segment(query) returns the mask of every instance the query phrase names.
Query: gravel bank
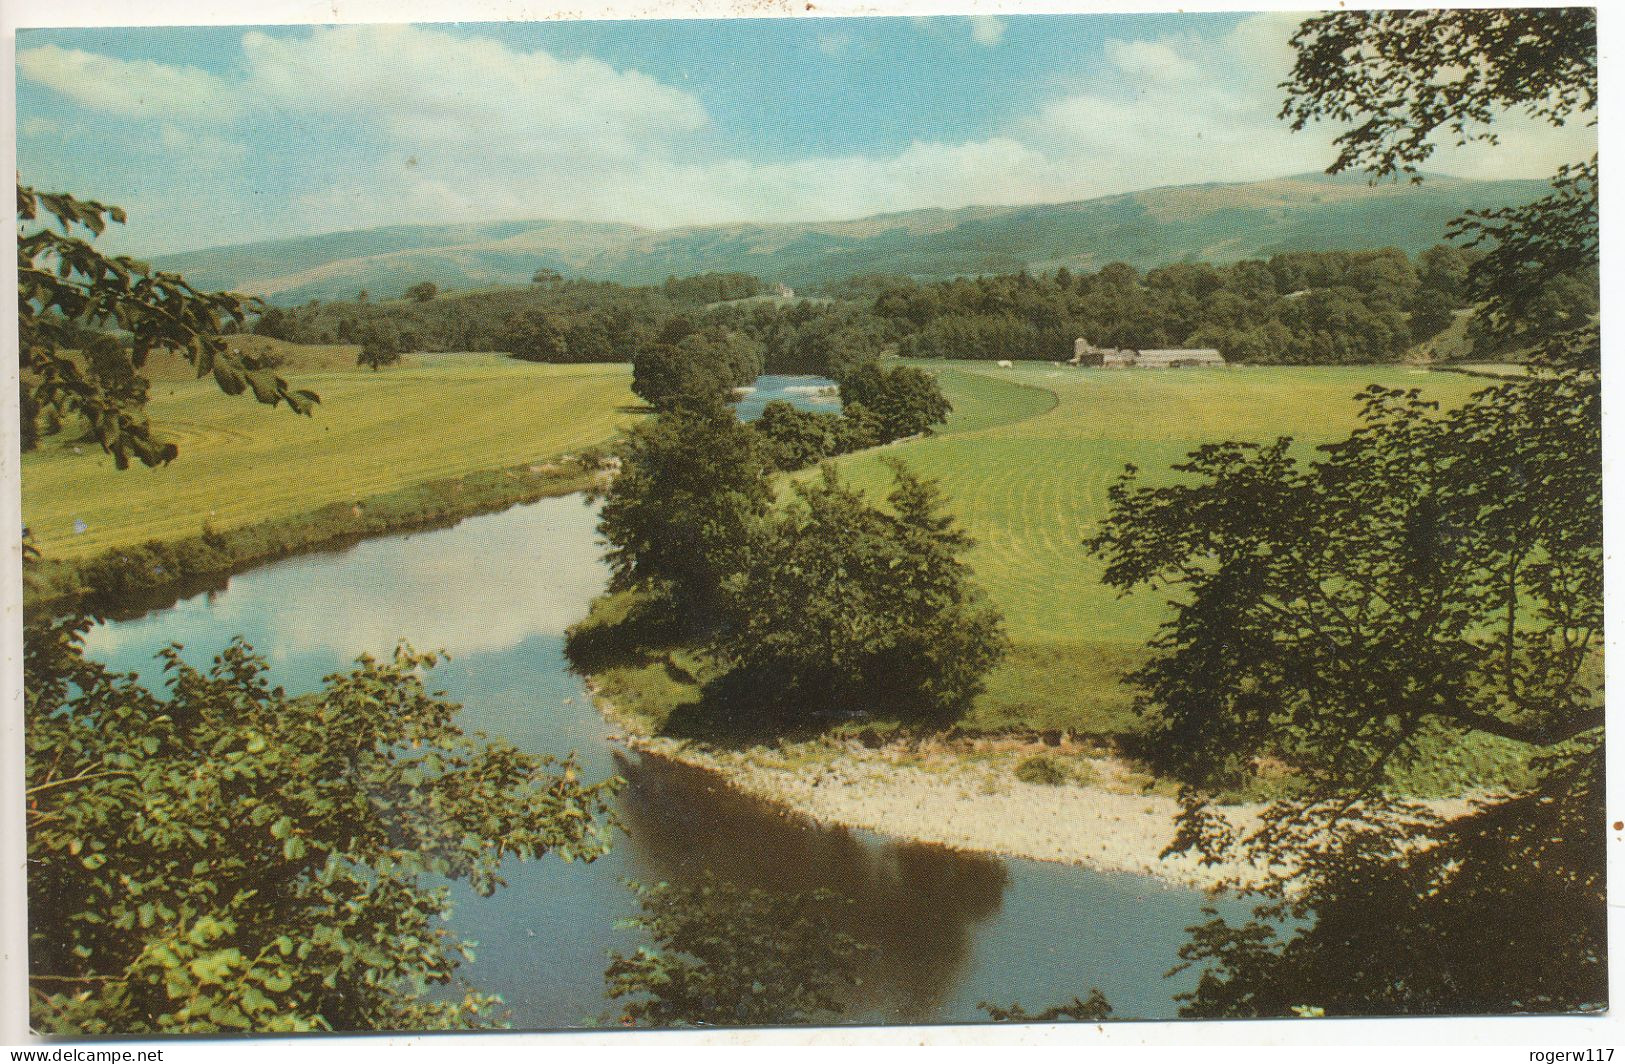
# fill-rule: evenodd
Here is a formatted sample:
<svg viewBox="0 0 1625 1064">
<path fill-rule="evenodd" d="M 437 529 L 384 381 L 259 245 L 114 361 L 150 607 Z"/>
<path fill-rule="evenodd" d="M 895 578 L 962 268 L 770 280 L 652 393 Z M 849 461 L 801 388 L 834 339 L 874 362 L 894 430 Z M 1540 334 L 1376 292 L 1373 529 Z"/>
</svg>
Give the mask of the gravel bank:
<svg viewBox="0 0 1625 1064">
<path fill-rule="evenodd" d="M 1105 871 L 1145 874 L 1201 889 L 1247 870 L 1238 866 L 1203 866 L 1188 855 L 1160 856 L 1173 837 L 1178 801 L 1165 795 L 1140 792 L 1132 773 L 1120 762 L 1075 748 L 1047 749 L 1041 744 L 1016 742 L 892 743 L 871 748 L 859 743 L 830 740 L 723 751 L 673 739 L 643 735 L 602 696 L 594 695 L 601 711 L 625 732 L 619 740 L 636 749 L 713 771 L 735 787 L 823 823 L 864 829 L 955 849 L 1081 865 Z M 1077 781 L 1052 785 L 1021 782 L 1013 775 L 1016 765 L 1039 752 L 1070 769 Z M 1232 819 L 1251 820 L 1260 806 L 1228 806 Z"/>
</svg>

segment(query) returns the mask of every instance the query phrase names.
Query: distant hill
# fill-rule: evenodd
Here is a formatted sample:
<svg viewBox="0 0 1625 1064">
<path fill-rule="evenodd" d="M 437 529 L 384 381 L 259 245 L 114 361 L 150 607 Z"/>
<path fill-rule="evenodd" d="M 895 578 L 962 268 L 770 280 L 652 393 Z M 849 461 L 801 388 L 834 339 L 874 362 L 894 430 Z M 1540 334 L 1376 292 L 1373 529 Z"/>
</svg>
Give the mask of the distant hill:
<svg viewBox="0 0 1625 1064">
<path fill-rule="evenodd" d="M 926 279 L 1020 270 L 1094 269 L 1115 260 L 1143 268 L 1184 260 L 1226 262 L 1296 250 L 1338 250 L 1395 246 L 1413 254 L 1441 240 L 1446 223 L 1466 210 L 1524 204 L 1546 191 L 1541 181 L 1477 181 L 1431 175 L 1420 185 L 1389 183 L 1371 187 L 1363 178 L 1309 174 L 1261 182 L 1168 187 L 1063 204 L 911 211 L 840 222 L 718 225 L 655 230 L 628 225 L 542 220 L 463 225 L 393 227 L 241 245 L 168 255 L 154 261 L 207 288 L 245 291 L 287 306 L 316 299 L 352 299 L 364 288 L 376 299 L 399 297 L 413 283 L 430 280 L 445 290 L 527 283 L 538 268 L 547 267 L 570 276 L 640 284 L 709 271 L 739 271 L 798 287 L 869 273 L 896 273 Z"/>
</svg>

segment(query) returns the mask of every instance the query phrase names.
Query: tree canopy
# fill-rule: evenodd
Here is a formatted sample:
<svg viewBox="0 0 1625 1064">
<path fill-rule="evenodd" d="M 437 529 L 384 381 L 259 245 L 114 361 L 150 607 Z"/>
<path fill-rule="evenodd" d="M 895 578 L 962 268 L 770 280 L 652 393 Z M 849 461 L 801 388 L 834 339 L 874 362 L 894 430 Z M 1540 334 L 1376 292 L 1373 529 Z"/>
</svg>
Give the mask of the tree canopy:
<svg viewBox="0 0 1625 1064">
<path fill-rule="evenodd" d="M 390 322 L 374 322 L 366 326 L 359 337 L 360 342 L 357 363 L 376 371 L 385 366 L 400 363 L 403 350 L 403 339 L 399 331 Z"/>
<path fill-rule="evenodd" d="M 169 691 L 163 697 L 82 657 L 81 621 L 32 627 L 25 645 L 31 1003 L 40 1030 L 78 1034 L 421 1029 L 492 1023 L 495 1001 L 464 985 L 462 995 L 427 995 L 430 987 L 462 984 L 456 967 L 471 951 L 442 923 L 448 892 L 422 882 L 426 875 L 467 882 L 484 895 L 501 886 L 500 865 L 509 856 L 591 860 L 606 850 L 603 818 L 612 784 L 584 785 L 574 764 L 529 756 L 498 740 L 468 737 L 454 723 L 457 706 L 425 690 L 421 674 L 436 658 L 401 648 L 390 661 L 366 658 L 310 695 L 290 696 L 267 681 L 265 662 L 236 642 L 204 672 L 185 665 L 175 647 L 165 652 Z"/>
<path fill-rule="evenodd" d="M 923 370 L 910 366 L 884 367 L 872 361 L 857 366 L 839 379 L 843 408 L 861 407 L 872 416 L 879 428 L 881 441 L 892 441 L 929 432 L 933 426 L 944 423 L 952 410 L 952 405 L 943 394 L 935 377 Z"/>
<path fill-rule="evenodd" d="M 717 325 L 700 326 L 685 318 L 668 320 L 656 342 L 637 352 L 633 359 L 632 391 L 652 406 L 662 410 L 685 404 L 708 404 L 726 401 L 735 389 L 751 383 L 763 370 L 761 346 L 743 333 Z"/>
<path fill-rule="evenodd" d="M 872 504 L 859 492 L 840 483 L 833 466 L 826 465 L 819 480 L 794 485 L 795 501 L 760 527 L 729 595 L 734 615 L 719 637 L 718 655 L 733 669 L 726 682 L 730 693 L 807 718 L 860 711 L 939 721 L 965 709 L 1007 648 L 1000 615 L 984 598 L 960 557 L 973 543 L 946 513 L 937 488 L 896 461 L 890 464 L 896 482 L 885 509 Z"/>
<path fill-rule="evenodd" d="M 621 463 L 619 474 L 599 492 L 603 502 L 598 529 L 609 547 L 607 554 L 615 589 L 637 588 L 670 596 L 701 626 L 714 622 L 720 613 L 723 581 L 742 566 L 754 525 L 766 513 L 772 498 L 758 437 L 727 406 L 714 402 L 674 409 L 632 428 L 616 451 Z"/>
</svg>

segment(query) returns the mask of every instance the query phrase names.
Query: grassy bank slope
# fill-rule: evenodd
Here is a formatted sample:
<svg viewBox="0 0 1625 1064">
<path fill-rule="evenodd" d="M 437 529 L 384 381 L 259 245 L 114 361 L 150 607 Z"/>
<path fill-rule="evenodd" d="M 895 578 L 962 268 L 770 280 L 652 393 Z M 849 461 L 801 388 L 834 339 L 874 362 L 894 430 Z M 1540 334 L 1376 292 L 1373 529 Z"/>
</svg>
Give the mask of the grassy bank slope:
<svg viewBox="0 0 1625 1064">
<path fill-rule="evenodd" d="M 979 542 L 968 560 L 1005 617 L 1016 649 L 965 723 L 974 730 L 1007 728 L 1068 729 L 1096 734 L 1117 734 L 1129 727 L 1128 694 L 1117 681 L 1140 657 L 1164 614 L 1161 597 L 1147 592 L 1122 600 L 1100 583 L 1101 567 L 1080 545 L 1104 513 L 1108 489 L 1128 462 L 1138 466 L 1146 483 L 1169 476 L 1168 469 L 1199 444 L 1227 439 L 1267 441 L 1284 434 L 1312 444 L 1345 435 L 1358 412 L 1353 396 L 1368 384 L 1419 388 L 1445 403 L 1459 401 L 1486 383 L 1463 376 L 1397 368 L 1244 368 L 1155 372 L 1061 369 L 1045 364 L 1020 364 L 1011 371 L 962 363 L 932 364 L 959 402 L 964 396 L 985 412 L 1021 384 L 1054 394 L 1048 410 L 914 441 L 890 450 L 923 474 L 940 481 L 952 511 Z M 878 494 L 886 490 L 891 478 L 874 453 L 844 458 L 842 473 Z"/>
<path fill-rule="evenodd" d="M 155 539 L 166 540 L 198 535 L 205 521 L 218 533 L 339 504 L 349 504 L 425 482 L 537 461 L 609 440 L 628 419 L 630 373 L 625 366 L 543 366 L 475 356 L 445 356 L 378 373 L 354 369 L 287 373 L 323 397 L 312 419 L 221 395 L 211 382 L 164 380 L 154 386 L 148 412 L 162 433 L 180 444 L 180 457 L 168 467 L 120 471 L 92 444 L 76 445 L 56 436 L 22 462 L 23 515 L 45 557 L 72 561 Z"/>
</svg>

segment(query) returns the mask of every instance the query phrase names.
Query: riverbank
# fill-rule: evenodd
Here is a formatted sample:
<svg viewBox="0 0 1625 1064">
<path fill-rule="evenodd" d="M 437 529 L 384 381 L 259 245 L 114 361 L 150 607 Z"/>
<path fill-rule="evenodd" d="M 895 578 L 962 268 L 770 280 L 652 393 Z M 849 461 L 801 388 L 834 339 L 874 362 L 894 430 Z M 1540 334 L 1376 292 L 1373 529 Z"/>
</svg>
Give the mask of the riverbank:
<svg viewBox="0 0 1625 1064">
<path fill-rule="evenodd" d="M 1240 865 L 1204 866 L 1188 855 L 1161 856 L 1173 837 L 1179 805 L 1174 797 L 1122 761 L 1087 743 L 1062 739 L 1058 744 L 1014 738 L 904 739 L 870 745 L 856 738 L 825 737 L 802 742 L 728 749 L 646 733 L 636 716 L 621 711 L 590 679 L 587 685 L 601 713 L 621 731 L 617 738 L 633 749 L 708 770 L 739 790 L 819 823 L 866 830 L 956 850 L 1084 866 L 1100 871 L 1144 874 L 1178 885 L 1207 889 L 1229 878 L 1251 879 L 1250 869 Z M 1022 764 L 1038 759 L 1070 778 L 1055 784 L 1026 782 L 1015 775 Z M 1254 822 L 1262 804 L 1222 807 L 1238 823 Z"/>
<path fill-rule="evenodd" d="M 609 473 L 614 460 L 597 448 L 538 462 L 429 481 L 347 503 L 333 503 L 316 509 L 220 532 L 207 529 L 197 535 L 116 548 L 85 559 L 66 560 L 47 557 L 26 562 L 22 580 L 25 613 L 78 606 L 118 615 L 144 611 L 165 597 L 184 597 L 199 585 L 283 558 L 346 545 L 376 536 L 437 527 L 541 499 L 587 490 Z"/>
</svg>

